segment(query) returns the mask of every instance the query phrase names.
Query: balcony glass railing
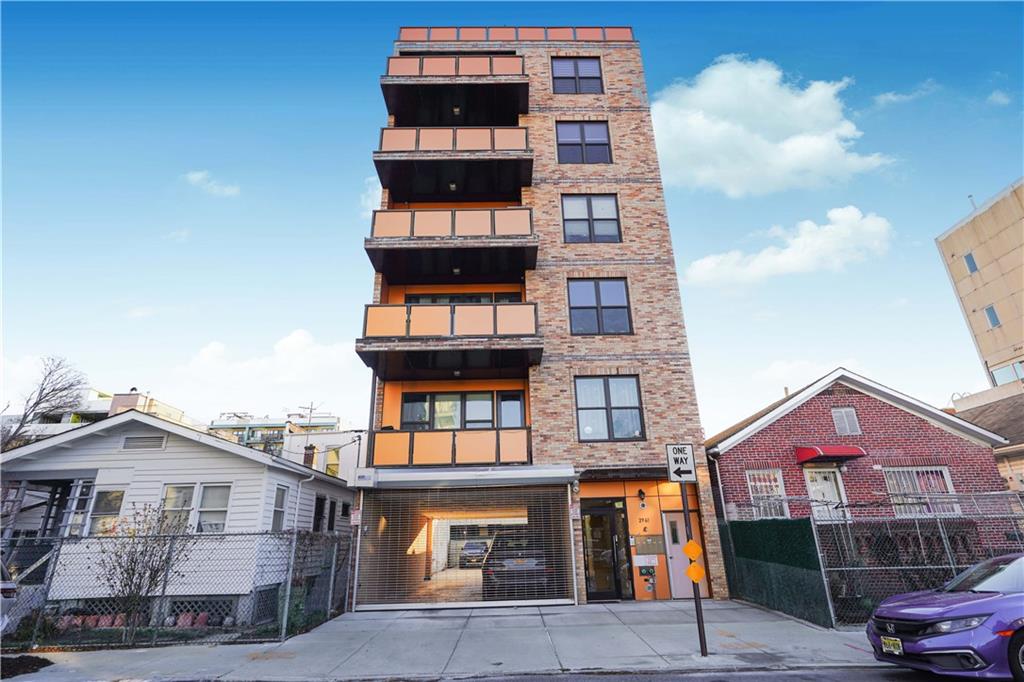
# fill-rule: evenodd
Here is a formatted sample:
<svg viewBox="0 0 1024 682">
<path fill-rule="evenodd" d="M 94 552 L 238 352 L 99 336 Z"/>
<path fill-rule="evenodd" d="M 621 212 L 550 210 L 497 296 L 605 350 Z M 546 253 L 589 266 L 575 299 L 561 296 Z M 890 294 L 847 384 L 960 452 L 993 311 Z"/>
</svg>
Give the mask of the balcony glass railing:
<svg viewBox="0 0 1024 682">
<path fill-rule="evenodd" d="M 373 453 L 371 465 L 380 467 L 397 466 L 451 466 L 474 465 L 528 464 L 532 461 L 530 428 L 480 429 L 445 431 L 378 431 L 373 433 Z"/>
<path fill-rule="evenodd" d="M 532 210 L 524 207 L 475 209 L 382 210 L 373 212 L 372 237 L 377 238 L 519 237 L 533 235 Z"/>
<path fill-rule="evenodd" d="M 406 338 L 531 336 L 537 334 L 537 312 L 535 303 L 498 303 L 440 305 L 428 304 L 383 304 L 366 306 L 363 338 Z"/>
<path fill-rule="evenodd" d="M 450 77 L 461 76 L 518 76 L 525 75 L 523 58 L 519 56 L 402 56 L 388 58 L 387 76 L 419 77 L 424 76 Z"/>
<path fill-rule="evenodd" d="M 422 128 L 383 128 L 381 132 L 379 152 L 442 151 L 524 151 L 529 150 L 527 128 L 523 127 L 426 127 Z"/>
</svg>

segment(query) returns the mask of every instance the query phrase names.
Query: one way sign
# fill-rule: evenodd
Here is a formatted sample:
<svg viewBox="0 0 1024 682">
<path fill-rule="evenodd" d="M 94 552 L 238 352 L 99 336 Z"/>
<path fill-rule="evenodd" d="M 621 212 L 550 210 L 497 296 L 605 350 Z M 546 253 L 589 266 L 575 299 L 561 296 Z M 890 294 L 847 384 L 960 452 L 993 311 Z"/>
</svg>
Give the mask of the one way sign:
<svg viewBox="0 0 1024 682">
<path fill-rule="evenodd" d="M 689 444 L 671 444 L 666 446 L 668 475 L 671 482 L 696 482 L 696 478 L 693 453 L 693 446 Z"/>
</svg>

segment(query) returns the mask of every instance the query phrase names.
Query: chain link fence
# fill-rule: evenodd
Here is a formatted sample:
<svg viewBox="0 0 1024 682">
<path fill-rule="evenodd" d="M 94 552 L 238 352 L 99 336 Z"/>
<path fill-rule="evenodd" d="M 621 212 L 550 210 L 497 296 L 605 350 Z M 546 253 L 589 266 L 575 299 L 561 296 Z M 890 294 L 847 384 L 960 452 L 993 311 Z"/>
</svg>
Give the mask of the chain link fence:
<svg viewBox="0 0 1024 682">
<path fill-rule="evenodd" d="M 0 545 L 3 560 L 17 585 L 16 601 L 8 611 L 2 646 L 5 651 L 41 647 L 88 648 L 281 640 L 310 629 L 344 611 L 347 601 L 352 547 L 350 534 L 285 531 L 241 534 L 122 535 L 81 537 L 4 539 Z"/>
</svg>

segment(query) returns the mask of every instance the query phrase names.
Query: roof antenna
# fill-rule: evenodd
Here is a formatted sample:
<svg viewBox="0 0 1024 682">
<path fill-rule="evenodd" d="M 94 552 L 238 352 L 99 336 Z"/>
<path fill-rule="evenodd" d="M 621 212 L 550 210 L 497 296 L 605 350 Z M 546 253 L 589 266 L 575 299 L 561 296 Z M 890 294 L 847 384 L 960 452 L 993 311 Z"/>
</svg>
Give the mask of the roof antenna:
<svg viewBox="0 0 1024 682">
<path fill-rule="evenodd" d="M 972 210 L 977 210 L 977 206 L 975 202 L 973 194 L 967 194 L 968 198 L 972 206 Z"/>
</svg>

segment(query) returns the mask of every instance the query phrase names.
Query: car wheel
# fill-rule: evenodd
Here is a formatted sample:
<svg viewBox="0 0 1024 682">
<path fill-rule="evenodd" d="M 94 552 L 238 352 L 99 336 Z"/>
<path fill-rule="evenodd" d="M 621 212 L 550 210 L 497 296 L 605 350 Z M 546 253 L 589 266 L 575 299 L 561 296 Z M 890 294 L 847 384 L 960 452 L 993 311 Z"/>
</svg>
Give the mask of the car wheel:
<svg viewBox="0 0 1024 682">
<path fill-rule="evenodd" d="M 1008 647 L 1008 652 L 1009 664 L 1013 677 L 1016 682 L 1024 682 L 1024 629 L 1017 631 L 1010 639 Z"/>
</svg>

